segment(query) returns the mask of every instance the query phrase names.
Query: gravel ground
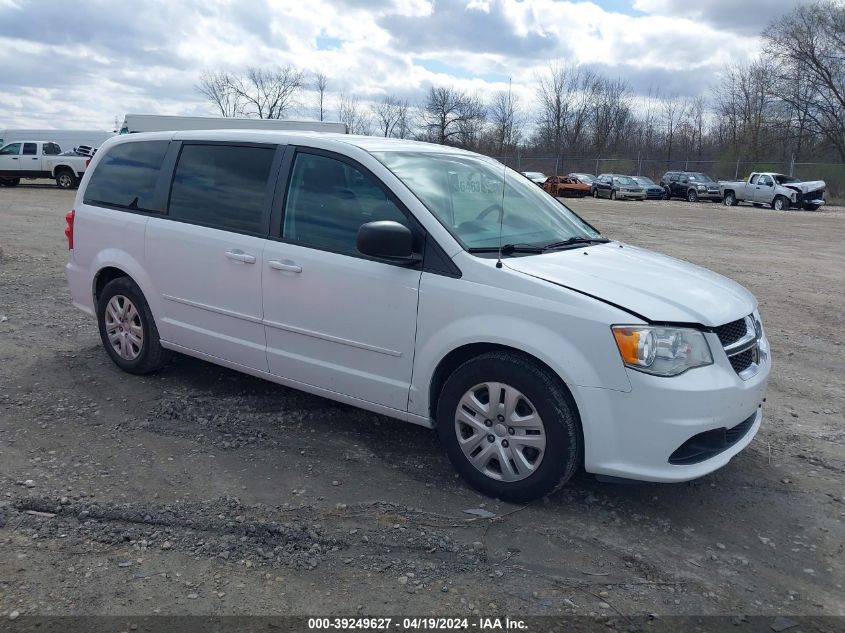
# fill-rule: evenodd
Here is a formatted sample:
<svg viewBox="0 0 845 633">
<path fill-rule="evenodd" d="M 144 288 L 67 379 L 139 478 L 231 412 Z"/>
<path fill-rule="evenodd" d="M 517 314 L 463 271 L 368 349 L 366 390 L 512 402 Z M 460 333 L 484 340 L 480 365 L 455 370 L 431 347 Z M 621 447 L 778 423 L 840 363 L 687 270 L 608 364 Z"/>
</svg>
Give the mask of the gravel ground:
<svg viewBox="0 0 845 633">
<path fill-rule="evenodd" d="M 806 213 L 671 202 L 572 201 L 571 205 L 608 235 L 710 267 L 743 283 L 759 297 L 775 360 L 763 428 L 750 447 L 719 472 L 685 485 L 608 485 L 582 473 L 554 497 L 524 508 L 481 497 L 458 480 L 431 432 L 274 385 L 203 362 L 179 356 L 162 373 L 140 378 L 121 373 L 102 352 L 94 322 L 71 307 L 63 273 L 66 252 L 63 217 L 74 197 L 53 187 L 25 184 L 0 194 L 0 619 L 29 615 L 131 614 L 565 614 L 621 616 L 651 614 L 844 615 L 845 455 L 843 448 L 845 301 L 845 210 Z M 494 519 L 464 512 L 471 508 L 495 514 Z"/>
</svg>

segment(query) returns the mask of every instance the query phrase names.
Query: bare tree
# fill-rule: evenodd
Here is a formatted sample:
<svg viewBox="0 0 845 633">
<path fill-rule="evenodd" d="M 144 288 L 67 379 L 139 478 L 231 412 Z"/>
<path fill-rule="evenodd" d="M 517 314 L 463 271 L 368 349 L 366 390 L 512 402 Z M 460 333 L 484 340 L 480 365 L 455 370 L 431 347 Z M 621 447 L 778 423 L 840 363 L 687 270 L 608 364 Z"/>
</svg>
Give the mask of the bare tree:
<svg viewBox="0 0 845 633">
<path fill-rule="evenodd" d="M 667 163 L 671 161 L 672 150 L 678 126 L 683 116 L 685 108 L 685 103 L 676 95 L 672 95 L 662 101 L 662 119 L 664 126 L 664 134 L 666 145 L 666 157 Z"/>
<path fill-rule="evenodd" d="M 241 101 L 238 95 L 233 89 L 234 76 L 224 71 L 214 71 L 204 70 L 196 87 L 220 113 L 224 117 L 236 117 L 242 114 Z"/>
<path fill-rule="evenodd" d="M 598 154 L 602 155 L 617 148 L 622 140 L 632 112 L 631 103 L 631 88 L 623 79 L 610 80 L 605 78 L 597 78 L 592 84 L 592 93 L 593 97 L 588 104 L 589 109 L 593 142 L 593 147 Z"/>
<path fill-rule="evenodd" d="M 372 131 L 372 125 L 357 96 L 341 93 L 338 106 L 338 114 L 340 121 L 346 124 L 350 134 L 370 135 Z"/>
<path fill-rule="evenodd" d="M 841 158 L 845 162 L 845 4 L 834 0 L 819 0 L 811 4 L 802 4 L 788 14 L 772 23 L 763 33 L 767 56 L 771 57 L 780 85 L 790 86 L 801 81 L 813 88 L 802 93 L 794 90 L 777 90 L 777 96 L 788 102 L 797 110 L 801 111 L 836 150 Z"/>
<path fill-rule="evenodd" d="M 238 76 L 234 78 L 233 90 L 243 104 L 245 113 L 264 119 L 280 119 L 294 103 L 294 98 L 303 86 L 304 73 L 290 66 L 281 68 L 265 69 L 252 67 L 248 68 L 244 76 Z"/>
<path fill-rule="evenodd" d="M 493 140 L 493 149 L 499 156 L 503 156 L 515 146 L 521 137 L 521 130 L 523 123 L 519 109 L 519 98 L 509 90 L 499 92 L 495 94 L 488 108 L 489 121 L 492 128 Z"/>
<path fill-rule="evenodd" d="M 325 96 L 328 85 L 328 78 L 326 74 L 318 71 L 314 73 L 314 87 L 317 93 L 317 100 L 319 117 L 319 121 L 324 121 L 325 107 Z"/>
<path fill-rule="evenodd" d="M 407 100 L 401 99 L 391 96 L 386 96 L 382 100 L 371 105 L 370 109 L 374 117 L 380 135 L 386 137 L 399 136 L 407 130 L 407 115 L 409 106 Z"/>
<path fill-rule="evenodd" d="M 592 72 L 573 65 L 562 64 L 557 60 L 552 60 L 544 74 L 536 75 L 540 115 L 538 122 L 538 139 L 541 144 L 552 149 L 557 155 L 562 152 L 564 145 L 571 148 L 577 146 L 581 141 L 587 125 L 589 108 L 594 99 L 597 87 L 597 76 Z"/>
<path fill-rule="evenodd" d="M 427 134 L 427 138 L 435 142 L 443 144 L 457 143 L 466 144 L 467 140 L 475 136 L 484 120 L 484 108 L 477 97 L 470 96 L 463 92 L 449 87 L 436 87 L 432 86 L 421 114 L 423 125 Z"/>
</svg>

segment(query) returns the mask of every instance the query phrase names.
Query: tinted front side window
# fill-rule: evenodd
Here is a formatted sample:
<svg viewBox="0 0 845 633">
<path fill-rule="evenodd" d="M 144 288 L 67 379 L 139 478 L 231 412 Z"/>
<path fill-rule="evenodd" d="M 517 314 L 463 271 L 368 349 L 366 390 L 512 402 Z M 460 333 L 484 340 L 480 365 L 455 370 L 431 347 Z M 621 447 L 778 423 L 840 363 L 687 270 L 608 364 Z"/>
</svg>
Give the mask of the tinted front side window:
<svg viewBox="0 0 845 633">
<path fill-rule="evenodd" d="M 21 145 L 20 143 L 14 143 L 0 149 L 0 155 L 17 155 L 20 153 Z"/>
<path fill-rule="evenodd" d="M 176 219 L 221 229 L 254 234 L 266 234 L 265 213 L 268 208 L 267 186 L 275 151 L 274 147 L 251 147 L 224 145 L 185 145 L 181 152 L 176 169 L 170 197 L 169 214 Z"/>
<path fill-rule="evenodd" d="M 169 141 L 145 141 L 122 144 L 112 147 L 99 163 L 92 175 L 85 193 L 84 203 L 93 205 L 102 204 L 130 209 L 145 210 L 152 210 L 155 187 L 161 164 L 168 147 Z"/>
<path fill-rule="evenodd" d="M 365 223 L 380 220 L 392 220 L 408 226 L 408 221 L 400 209 L 389 199 L 380 185 L 367 174 L 349 164 L 329 157 L 302 153 L 296 155 L 284 216 L 283 237 L 288 240 L 323 249 L 350 254 L 358 254 L 356 243 L 358 230 Z"/>
</svg>

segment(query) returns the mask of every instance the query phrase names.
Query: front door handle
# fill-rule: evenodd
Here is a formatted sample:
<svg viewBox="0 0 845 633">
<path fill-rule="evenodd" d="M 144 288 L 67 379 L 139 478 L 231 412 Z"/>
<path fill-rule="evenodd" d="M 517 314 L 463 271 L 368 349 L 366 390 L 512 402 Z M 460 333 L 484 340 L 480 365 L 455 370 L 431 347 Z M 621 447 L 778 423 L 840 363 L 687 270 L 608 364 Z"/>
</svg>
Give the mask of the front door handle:
<svg viewBox="0 0 845 633">
<path fill-rule="evenodd" d="M 226 252 L 226 257 L 231 260 L 240 262 L 248 264 L 253 264 L 256 262 L 256 258 L 253 256 L 245 253 L 238 249 L 234 249 L 236 250 Z"/>
<path fill-rule="evenodd" d="M 268 262 L 268 266 L 273 269 L 283 271 L 297 273 L 302 273 L 302 267 L 288 260 L 284 261 L 270 260 Z"/>
</svg>

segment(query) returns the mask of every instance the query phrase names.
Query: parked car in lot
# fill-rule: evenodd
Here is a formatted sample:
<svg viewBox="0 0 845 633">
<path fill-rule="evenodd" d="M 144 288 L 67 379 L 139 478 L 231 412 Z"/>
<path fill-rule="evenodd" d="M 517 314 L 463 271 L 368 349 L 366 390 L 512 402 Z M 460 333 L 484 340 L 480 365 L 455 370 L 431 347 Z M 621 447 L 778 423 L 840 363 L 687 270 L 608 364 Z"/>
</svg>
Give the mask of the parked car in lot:
<svg viewBox="0 0 845 633">
<path fill-rule="evenodd" d="M 592 189 L 590 184 L 580 182 L 577 178 L 562 176 L 554 176 L 546 179 L 543 185 L 543 190 L 557 197 L 583 197 L 590 194 Z"/>
<path fill-rule="evenodd" d="M 0 150 L 0 186 L 17 186 L 22 178 L 53 178 L 59 187 L 69 189 L 78 185 L 89 159 L 84 156 L 63 156 L 61 148 L 57 143 L 41 141 L 17 141 L 4 145 Z"/>
<path fill-rule="evenodd" d="M 734 206 L 741 202 L 747 202 L 759 206 L 766 205 L 776 210 L 786 210 L 792 208 L 816 210 L 825 204 L 826 183 L 822 181 L 803 181 L 787 175 L 769 172 L 765 173 L 753 172 L 747 181 L 720 181 L 719 184 L 725 206 Z"/>
<path fill-rule="evenodd" d="M 649 178 L 644 176 L 632 176 L 633 180 L 641 187 L 644 189 L 646 199 L 663 199 L 665 196 L 665 190 Z"/>
<path fill-rule="evenodd" d="M 302 390 L 436 430 L 454 466 L 477 490 L 506 500 L 529 500 L 556 490 L 582 465 L 591 473 L 660 482 L 686 481 L 722 467 L 750 442 L 760 427 L 770 363 L 769 347 L 753 295 L 737 283 L 705 269 L 610 239 L 522 177 L 492 159 L 451 147 L 372 137 L 232 130 L 127 135 L 107 141 L 92 160 L 66 220 L 69 255 L 66 272 L 73 304 L 96 319 L 106 352 L 121 369 L 139 375 L 161 368 L 175 351 Z"/>
<path fill-rule="evenodd" d="M 525 172 L 519 172 L 524 176 L 539 186 L 542 187 L 547 178 L 545 174 L 541 172 L 531 171 L 527 171 Z"/>
<path fill-rule="evenodd" d="M 675 197 L 683 198 L 690 202 L 696 202 L 700 200 L 710 200 L 716 202 L 721 201 L 722 195 L 718 183 L 706 174 L 698 172 L 670 171 L 665 173 L 660 182 L 660 186 L 664 188 L 664 196 L 666 200 Z"/>
<path fill-rule="evenodd" d="M 646 198 L 645 190 L 631 177 L 626 175 L 608 174 L 600 174 L 593 186 L 592 193 L 595 198 L 604 197 L 614 200 L 618 199 L 631 199 L 642 200 Z"/>
</svg>

